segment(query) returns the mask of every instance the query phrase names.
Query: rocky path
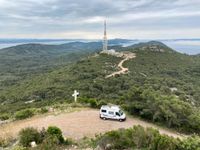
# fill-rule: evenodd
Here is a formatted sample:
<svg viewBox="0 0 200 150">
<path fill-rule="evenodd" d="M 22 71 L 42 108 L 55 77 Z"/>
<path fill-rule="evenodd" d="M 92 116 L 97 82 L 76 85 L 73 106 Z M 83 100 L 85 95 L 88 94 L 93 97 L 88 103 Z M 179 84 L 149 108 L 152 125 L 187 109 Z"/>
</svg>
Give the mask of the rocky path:
<svg viewBox="0 0 200 150">
<path fill-rule="evenodd" d="M 135 53 L 127 52 L 125 53 L 123 53 L 123 57 L 124 59 L 119 62 L 118 67 L 119 69 L 120 67 L 120 70 L 112 73 L 112 74 L 106 76 L 106 78 L 114 77 L 114 76 L 122 74 L 126 74 L 129 70 L 128 68 L 123 67 L 123 63 L 128 60 L 131 59 L 135 58 L 136 57 Z"/>
</svg>

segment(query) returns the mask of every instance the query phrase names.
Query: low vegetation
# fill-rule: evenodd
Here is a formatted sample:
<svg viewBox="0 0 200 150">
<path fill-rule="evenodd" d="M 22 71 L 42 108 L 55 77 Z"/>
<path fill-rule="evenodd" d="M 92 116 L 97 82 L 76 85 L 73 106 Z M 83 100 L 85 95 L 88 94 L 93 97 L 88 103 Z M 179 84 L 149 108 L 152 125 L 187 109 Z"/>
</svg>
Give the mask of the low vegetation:
<svg viewBox="0 0 200 150">
<path fill-rule="evenodd" d="M 8 147 L 12 145 L 12 143 L 16 142 L 16 139 L 12 138 L 14 137 L 7 136 L 6 138 L 4 137 L 0 137 L 0 149 L 3 148 Z"/>
<path fill-rule="evenodd" d="M 57 138 L 59 142 L 60 143 L 64 143 L 64 139 L 62 135 L 62 131 L 57 127 L 53 126 L 49 126 L 51 127 L 48 127 L 47 131 L 47 135 L 48 133 L 49 135 Z"/>
<path fill-rule="evenodd" d="M 101 106 L 101 104 L 107 104 L 103 101 L 101 101 L 97 103 L 96 99 L 80 98 L 79 98 L 77 103 L 73 103 L 63 102 L 53 103 L 50 105 L 45 107 L 39 108 L 28 108 L 17 111 L 14 113 L 9 114 L 7 113 L 0 114 L 0 121 L 6 123 L 6 121 L 10 121 L 21 120 L 33 117 L 35 115 L 42 115 L 48 113 L 54 113 L 71 112 L 79 110 L 83 108 L 87 108 L 88 107 L 96 108 Z M 92 107 L 92 106 L 89 101 L 95 101 L 96 104 L 95 107 Z M 92 103 L 94 102 L 91 102 Z"/>
<path fill-rule="evenodd" d="M 0 120 L 3 121 L 7 120 L 11 117 L 10 116 L 8 113 L 4 113 L 0 115 Z"/>
<path fill-rule="evenodd" d="M 179 130 L 179 131 L 183 131 L 191 133 L 196 133 L 200 134 L 200 113 L 199 109 L 194 107 L 190 104 L 186 102 L 182 101 L 178 98 L 174 96 L 163 95 L 159 92 L 157 92 L 151 88 L 146 89 L 134 87 L 130 89 L 128 93 L 121 97 L 121 103 L 128 112 L 133 115 L 137 115 L 153 122 L 161 123 L 166 126 L 170 128 L 175 128 Z"/>
<path fill-rule="evenodd" d="M 134 149 L 159 150 L 199 150 L 200 146 L 200 138 L 196 136 L 184 139 L 184 140 L 177 139 L 164 135 L 158 134 L 160 133 L 156 130 L 151 128 L 146 128 L 146 129 L 140 126 L 134 126 L 133 128 L 127 129 L 121 129 L 117 131 L 111 131 L 103 135 L 97 136 L 97 137 L 94 141 L 94 145 L 95 147 L 99 145 L 101 148 L 106 149 Z"/>
<path fill-rule="evenodd" d="M 30 147 L 31 142 L 35 141 L 37 145 L 38 144 L 41 143 L 43 139 L 43 131 L 40 132 L 36 129 L 29 127 L 31 128 L 26 128 L 21 130 L 19 134 L 20 139 L 19 143 L 23 146 L 26 147 Z"/>
<path fill-rule="evenodd" d="M 128 129 L 122 129 L 106 132 L 108 133 L 96 135 L 96 137 L 91 139 L 86 137 L 78 141 L 73 141 L 67 138 L 67 139 L 63 137 L 62 132 L 58 127 L 52 126 L 45 130 L 44 128 L 40 131 L 34 128 L 26 128 L 21 130 L 19 134 L 19 144 L 13 147 L 14 150 L 46 150 L 44 149 L 53 150 L 57 150 L 68 149 L 73 148 L 75 144 L 77 149 L 84 149 L 91 148 L 93 149 L 98 148 L 107 150 L 120 149 L 146 150 L 200 150 L 200 136 L 194 136 L 182 139 L 170 137 L 166 135 L 161 135 L 158 130 L 151 128 L 145 128 L 141 126 L 134 126 Z M 36 142 L 36 147 L 31 147 L 31 142 Z"/>
<path fill-rule="evenodd" d="M 64 139 L 62 132 L 59 128 L 54 126 L 49 126 L 47 130 L 43 129 L 40 131 L 34 128 L 26 128 L 21 130 L 19 134 L 19 144 L 25 148 L 31 147 L 31 142 L 35 142 L 37 147 L 34 148 L 34 147 L 31 149 L 44 150 L 44 149 L 53 150 L 58 149 L 62 147 L 63 146 L 65 147 L 71 144 L 72 144 L 72 140 L 68 139 Z"/>
<path fill-rule="evenodd" d="M 80 97 L 78 100 L 78 102 L 82 103 L 83 104 L 87 104 L 85 105 L 90 104 L 88 106 L 92 108 L 99 108 L 103 105 L 107 105 L 108 103 L 105 101 L 104 100 L 98 101 L 96 99 L 92 98 L 84 98 Z"/>
<path fill-rule="evenodd" d="M 82 57 L 86 56 L 92 52 L 94 52 L 101 47 L 101 43 L 99 42 L 84 43 L 80 42 L 75 42 L 71 43 L 56 45 L 32 44 L 25 44 L 2 49 L 0 51 L 0 91 L 5 88 L 9 86 L 17 84 L 24 79 L 32 77 L 32 75 L 34 75 L 47 72 L 56 68 L 58 68 L 69 63 L 74 62 L 81 59 Z"/>
<path fill-rule="evenodd" d="M 15 119 L 19 120 L 29 118 L 33 116 L 34 114 L 34 110 L 30 109 L 26 109 L 16 112 L 15 117 Z"/>
</svg>

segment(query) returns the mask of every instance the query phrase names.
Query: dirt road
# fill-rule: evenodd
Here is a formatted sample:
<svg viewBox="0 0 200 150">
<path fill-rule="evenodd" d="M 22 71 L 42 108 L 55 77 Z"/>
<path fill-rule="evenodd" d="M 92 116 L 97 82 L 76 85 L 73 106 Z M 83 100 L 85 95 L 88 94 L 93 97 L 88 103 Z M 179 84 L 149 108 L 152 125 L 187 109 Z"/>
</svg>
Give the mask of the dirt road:
<svg viewBox="0 0 200 150">
<path fill-rule="evenodd" d="M 160 133 L 169 135 L 170 136 L 182 138 L 185 136 L 166 129 L 164 129 L 153 124 L 142 121 L 136 118 L 128 117 L 126 121 L 125 122 L 121 122 L 109 120 L 101 120 L 99 117 L 99 110 L 87 109 L 80 111 L 68 113 L 64 113 L 57 115 L 36 116 L 32 118 L 24 120 L 18 121 L 13 122 L 6 124 L 0 126 L 0 137 L 12 136 L 15 137 L 22 128 L 29 127 L 35 127 L 39 129 L 43 127 L 47 128 L 49 126 L 56 126 L 62 129 L 63 133 L 65 137 L 70 137 L 74 139 L 79 139 L 85 137 L 83 136 L 94 137 L 96 133 L 97 134 L 99 133 L 103 133 L 107 131 L 114 130 L 121 128 L 129 128 L 133 126 L 134 125 L 140 125 L 144 127 L 152 127 L 158 129 L 159 129 Z"/>
<path fill-rule="evenodd" d="M 123 67 L 123 63 L 128 60 L 136 57 L 135 53 L 127 52 L 129 53 L 124 53 L 123 56 L 124 59 L 120 61 L 119 65 L 118 63 L 118 68 L 120 68 L 120 71 L 117 71 L 111 74 L 106 76 L 106 78 L 114 77 L 114 76 L 127 73 L 129 70 L 128 68 Z"/>
</svg>

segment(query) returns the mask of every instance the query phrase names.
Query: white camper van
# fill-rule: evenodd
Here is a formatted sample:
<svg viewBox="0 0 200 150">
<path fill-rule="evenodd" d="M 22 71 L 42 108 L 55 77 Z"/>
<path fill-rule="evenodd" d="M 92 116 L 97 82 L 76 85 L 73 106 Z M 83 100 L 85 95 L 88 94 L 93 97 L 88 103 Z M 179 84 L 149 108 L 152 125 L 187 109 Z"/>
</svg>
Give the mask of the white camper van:
<svg viewBox="0 0 200 150">
<path fill-rule="evenodd" d="M 108 119 L 112 119 L 121 121 L 125 121 L 126 120 L 126 116 L 124 112 L 121 110 L 119 106 L 115 106 L 103 105 L 102 107 L 101 105 L 100 114 L 100 118 L 105 120 Z"/>
</svg>

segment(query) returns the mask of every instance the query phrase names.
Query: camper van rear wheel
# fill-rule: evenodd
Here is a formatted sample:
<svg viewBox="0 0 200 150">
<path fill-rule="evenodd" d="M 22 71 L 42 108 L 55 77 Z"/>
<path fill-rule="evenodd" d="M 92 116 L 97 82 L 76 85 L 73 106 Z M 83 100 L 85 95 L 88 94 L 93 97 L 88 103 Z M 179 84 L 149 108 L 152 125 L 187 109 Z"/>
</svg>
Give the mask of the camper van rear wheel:
<svg viewBox="0 0 200 150">
<path fill-rule="evenodd" d="M 106 120 L 106 118 L 104 117 L 101 119 Z"/>
<path fill-rule="evenodd" d="M 121 122 L 124 120 L 120 119 L 118 120 Z"/>
</svg>

